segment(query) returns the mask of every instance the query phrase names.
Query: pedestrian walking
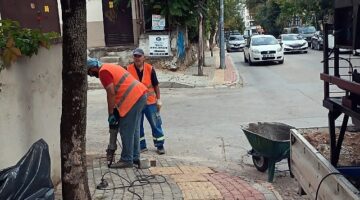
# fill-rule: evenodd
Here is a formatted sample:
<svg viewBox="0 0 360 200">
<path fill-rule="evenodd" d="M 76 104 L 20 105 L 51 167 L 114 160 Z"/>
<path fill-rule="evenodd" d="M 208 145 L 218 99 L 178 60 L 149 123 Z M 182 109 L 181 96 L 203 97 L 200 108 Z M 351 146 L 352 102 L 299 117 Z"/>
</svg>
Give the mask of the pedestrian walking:
<svg viewBox="0 0 360 200">
<path fill-rule="evenodd" d="M 144 62 L 145 60 L 144 52 L 141 48 L 136 48 L 133 52 L 133 63 L 127 66 L 127 70 L 138 80 L 142 82 L 148 89 L 148 93 L 146 105 L 142 113 L 140 125 L 140 147 L 142 152 L 146 151 L 147 149 L 144 130 L 144 115 L 149 123 L 151 128 L 153 139 L 154 144 L 157 149 L 157 154 L 165 154 L 164 143 L 164 134 L 162 128 L 162 121 L 160 116 L 160 112 L 162 104 L 160 97 L 160 93 L 159 84 L 154 67 L 148 63 Z"/>
<path fill-rule="evenodd" d="M 147 95 L 147 88 L 133 77 L 131 74 L 122 67 L 118 65 L 107 63 L 102 64 L 101 62 L 93 58 L 88 58 L 87 62 L 88 70 L 88 75 L 99 78 L 107 93 L 108 115 L 108 120 L 110 131 L 110 137 L 107 152 L 107 158 L 109 163 L 110 161 L 109 167 L 114 168 L 126 168 L 133 167 L 133 163 L 139 165 L 140 155 L 139 138 L 141 113 L 146 103 Z M 121 157 L 119 161 L 113 164 L 112 163 L 114 153 L 117 147 L 116 144 L 117 133 L 120 131 L 122 146 Z"/>
</svg>

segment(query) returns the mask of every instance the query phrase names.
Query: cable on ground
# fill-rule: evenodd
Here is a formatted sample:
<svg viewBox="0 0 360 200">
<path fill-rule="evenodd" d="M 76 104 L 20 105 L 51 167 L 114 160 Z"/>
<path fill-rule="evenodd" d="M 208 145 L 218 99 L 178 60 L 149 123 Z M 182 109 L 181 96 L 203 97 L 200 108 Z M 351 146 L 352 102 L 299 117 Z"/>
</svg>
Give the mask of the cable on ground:
<svg viewBox="0 0 360 200">
<path fill-rule="evenodd" d="M 158 184 L 165 183 L 167 182 L 166 178 L 162 175 L 143 175 L 139 169 L 135 167 L 136 171 L 138 175 L 136 175 L 136 180 L 132 181 L 130 181 L 117 173 L 109 170 L 110 171 L 105 172 L 102 176 L 100 184 L 97 185 L 96 189 L 99 190 L 110 190 L 123 189 L 127 188 L 127 191 L 138 197 L 141 200 L 142 200 L 141 196 L 137 193 L 130 189 L 135 187 L 142 186 L 150 184 Z M 103 178 L 108 174 L 113 174 L 124 180 L 129 184 L 127 185 L 120 186 L 109 188 L 107 188 L 108 184 L 106 180 Z M 157 177 L 160 177 L 164 180 L 160 181 L 151 181 L 153 180 L 157 180 Z M 102 158 L 107 158 L 105 157 L 99 157 Z"/>
</svg>

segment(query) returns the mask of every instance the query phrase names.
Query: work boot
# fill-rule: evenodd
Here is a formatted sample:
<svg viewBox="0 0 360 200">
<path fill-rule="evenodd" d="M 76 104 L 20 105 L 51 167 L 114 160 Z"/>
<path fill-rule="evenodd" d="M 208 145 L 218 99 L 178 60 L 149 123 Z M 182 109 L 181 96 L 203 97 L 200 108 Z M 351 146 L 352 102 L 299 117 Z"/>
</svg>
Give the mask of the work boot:
<svg viewBox="0 0 360 200">
<path fill-rule="evenodd" d="M 165 154 L 165 150 L 163 146 L 162 147 L 158 147 L 156 152 L 160 155 L 161 155 Z"/>
<path fill-rule="evenodd" d="M 107 149 L 106 152 L 106 156 L 108 164 L 109 167 L 115 160 L 115 155 L 114 157 L 115 153 L 115 150 Z"/>
<path fill-rule="evenodd" d="M 128 162 L 120 160 L 120 161 L 117 162 L 111 165 L 110 164 L 110 168 L 119 168 L 117 169 L 124 168 L 131 168 L 133 167 L 133 163 L 132 162 Z"/>
<path fill-rule="evenodd" d="M 140 160 L 133 160 L 133 163 L 135 166 L 136 164 L 139 169 L 140 167 Z"/>
</svg>

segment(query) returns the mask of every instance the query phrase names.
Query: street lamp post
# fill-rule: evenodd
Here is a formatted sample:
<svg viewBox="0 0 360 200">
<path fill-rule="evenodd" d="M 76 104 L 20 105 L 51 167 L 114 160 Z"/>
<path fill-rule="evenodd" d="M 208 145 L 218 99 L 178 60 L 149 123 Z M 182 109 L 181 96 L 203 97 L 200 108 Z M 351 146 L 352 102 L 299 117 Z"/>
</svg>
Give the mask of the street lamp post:
<svg viewBox="0 0 360 200">
<path fill-rule="evenodd" d="M 225 69 L 225 50 L 224 33 L 224 0 L 220 0 L 220 17 L 219 21 L 220 37 L 220 69 Z"/>
</svg>

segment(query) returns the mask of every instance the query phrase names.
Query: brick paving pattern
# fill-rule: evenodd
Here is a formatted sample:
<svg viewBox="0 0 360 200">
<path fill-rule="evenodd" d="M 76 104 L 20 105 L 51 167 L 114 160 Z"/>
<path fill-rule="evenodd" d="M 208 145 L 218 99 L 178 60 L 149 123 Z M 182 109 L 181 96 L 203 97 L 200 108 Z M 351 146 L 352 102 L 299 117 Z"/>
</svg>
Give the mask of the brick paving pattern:
<svg viewBox="0 0 360 200">
<path fill-rule="evenodd" d="M 225 58 L 225 64 L 226 68 L 224 74 L 224 81 L 231 84 L 236 82 L 237 81 L 237 77 L 236 70 L 234 68 L 233 62 L 230 56 L 231 55 L 227 55 Z"/>
<path fill-rule="evenodd" d="M 221 194 L 211 182 L 182 182 L 178 184 L 183 193 L 184 198 L 185 200 L 204 199 L 223 199 Z"/>
<path fill-rule="evenodd" d="M 260 191 L 255 185 L 251 185 L 247 182 L 238 177 L 232 176 L 228 174 L 219 172 L 215 172 L 208 167 L 192 165 L 187 165 L 181 162 L 171 158 L 160 157 L 156 159 L 157 167 L 146 169 L 126 168 L 128 169 L 108 169 L 105 158 L 98 158 L 94 159 L 88 163 L 88 172 L 89 186 L 92 198 L 96 200 L 99 199 L 140 199 L 128 190 L 135 192 L 144 200 L 157 199 L 162 200 L 173 199 L 177 200 L 212 199 L 226 199 L 253 200 L 276 199 L 272 193 L 263 188 Z M 130 182 L 135 181 L 144 176 L 152 176 L 149 180 L 150 184 L 142 184 L 136 182 L 134 187 L 129 188 L 123 186 L 129 186 Z M 104 179 L 108 182 L 108 186 L 103 191 L 95 188 L 101 182 L 101 178 L 106 173 Z M 55 199 L 61 199 L 61 184 L 56 189 L 56 195 Z"/>
<path fill-rule="evenodd" d="M 213 174 L 206 174 L 205 177 L 211 182 L 212 182 L 222 195 L 224 199 L 229 199 L 229 200 L 233 199 L 242 200 L 265 200 L 265 196 L 245 181 L 237 177 L 230 176 L 224 173 L 215 173 Z"/>
</svg>

